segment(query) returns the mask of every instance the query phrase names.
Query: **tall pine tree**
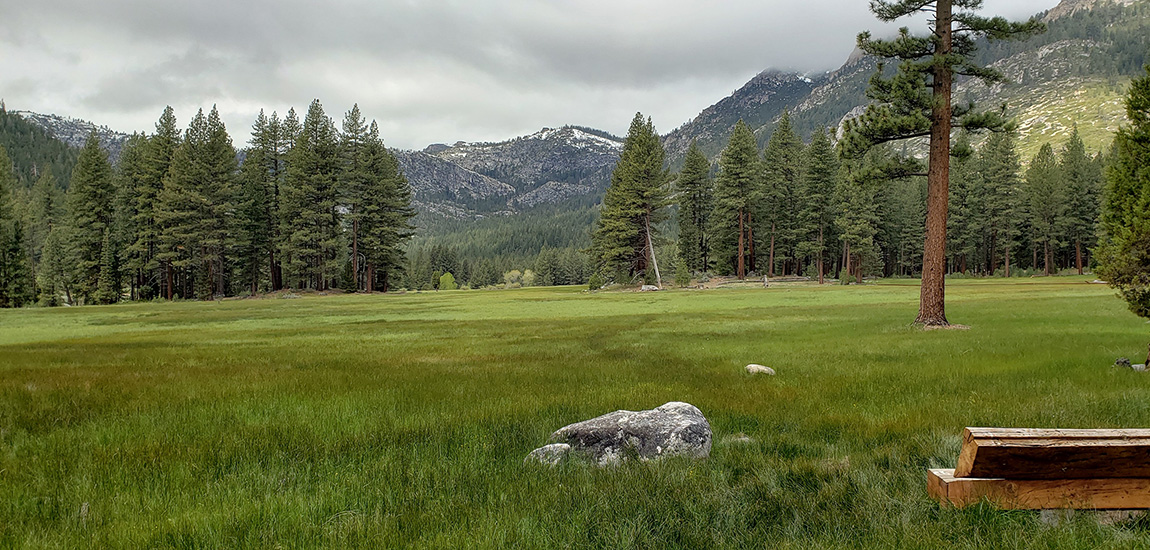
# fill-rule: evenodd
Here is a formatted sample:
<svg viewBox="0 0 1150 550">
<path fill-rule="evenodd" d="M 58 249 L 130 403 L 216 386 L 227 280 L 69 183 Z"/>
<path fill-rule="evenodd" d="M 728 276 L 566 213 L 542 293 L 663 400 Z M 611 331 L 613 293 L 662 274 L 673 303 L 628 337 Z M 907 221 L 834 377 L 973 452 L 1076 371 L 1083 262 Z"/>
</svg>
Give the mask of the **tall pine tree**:
<svg viewBox="0 0 1150 550">
<path fill-rule="evenodd" d="M 1046 142 L 1031 161 L 1025 175 L 1029 219 L 1036 242 L 1041 245 L 1043 253 L 1043 268 L 1046 275 L 1051 275 L 1054 249 L 1058 246 L 1067 200 L 1066 200 L 1064 180 L 1052 147 Z"/>
<path fill-rule="evenodd" d="M 679 235 L 678 246 L 679 260 L 684 263 L 689 272 L 708 272 L 710 261 L 710 248 L 708 227 L 713 206 L 713 184 L 710 177 L 710 163 L 693 140 L 685 158 L 683 168 L 676 181 L 679 207 Z"/>
<path fill-rule="evenodd" d="M 740 279 L 744 279 L 750 266 L 749 257 L 753 255 L 753 233 L 751 229 L 751 212 L 762 196 L 761 163 L 754 134 L 741 119 L 735 126 L 719 161 L 719 173 L 716 179 L 714 199 L 715 205 L 712 226 L 715 255 L 722 272 L 735 274 Z"/>
<path fill-rule="evenodd" d="M 882 64 L 872 79 L 868 94 L 875 101 L 863 116 L 847 123 L 846 150 L 856 154 L 876 144 L 903 139 L 929 136 L 928 205 L 919 312 L 915 323 L 927 325 L 948 325 L 945 310 L 946 235 L 948 209 L 951 130 L 956 126 L 972 131 L 1004 128 L 1007 122 L 1001 112 L 978 112 L 972 104 L 954 106 L 951 100 L 955 75 L 977 78 L 988 85 L 1005 79 L 997 70 L 977 65 L 976 48 L 978 39 L 995 40 L 1026 37 L 1044 30 L 1044 26 L 1035 19 L 1022 23 L 1012 23 L 1000 17 L 989 18 L 977 15 L 983 0 L 873 0 L 869 6 L 879 19 L 887 22 L 925 12 L 932 12 L 929 36 L 912 36 L 907 28 L 901 29 L 898 37 L 892 40 L 875 40 L 868 31 L 858 35 L 858 46 L 869 55 L 901 60 L 897 73 L 891 78 L 884 78 Z"/>
<path fill-rule="evenodd" d="M 332 286 L 340 272 L 343 262 L 339 254 L 341 248 L 337 214 L 338 184 L 340 170 L 338 133 L 332 121 L 325 113 L 319 100 L 314 100 L 309 107 L 300 132 L 287 156 L 286 176 L 280 192 L 281 205 L 280 220 L 280 255 L 285 273 L 285 283 L 290 286 L 323 290 Z"/>
<path fill-rule="evenodd" d="M 664 167 L 665 152 L 651 120 L 637 112 L 632 122 L 617 165 L 613 172 L 610 185 L 603 200 L 600 219 L 592 235 L 592 253 L 601 272 L 615 275 L 619 283 L 638 277 L 659 282 L 657 260 L 654 255 L 658 223 L 663 219 L 669 173 Z"/>
<path fill-rule="evenodd" d="M 800 240 L 802 225 L 800 217 L 804 200 L 802 192 L 803 143 L 794 131 L 789 113 L 784 113 L 769 140 L 763 154 L 763 186 L 764 200 L 758 203 L 763 208 L 757 213 L 757 219 L 762 220 L 762 229 L 768 232 L 770 241 L 768 252 L 768 273 L 773 276 L 778 264 L 782 263 L 784 275 L 798 272 L 798 254 L 796 248 Z M 753 263 L 755 254 L 752 249 L 751 255 Z"/>
<path fill-rule="evenodd" d="M 104 244 L 113 224 L 115 191 L 111 166 L 94 130 L 85 143 L 71 177 L 67 197 L 69 262 L 75 273 L 75 298 L 85 303 L 93 303 L 104 264 Z"/>
<path fill-rule="evenodd" d="M 1067 239 L 1074 248 L 1075 264 L 1079 274 L 1083 274 L 1088 252 L 1095 244 L 1100 207 L 1102 179 L 1101 167 L 1086 152 L 1076 124 L 1068 141 L 1059 158 L 1059 166 L 1065 181 L 1068 201 L 1067 205 L 1065 229 Z"/>
<path fill-rule="evenodd" d="M 33 281 L 24 246 L 24 238 L 21 221 L 13 210 L 13 192 L 16 182 L 15 171 L 5 149 L 0 145 L 0 308 L 19 307 L 31 302 L 33 295 Z"/>
<path fill-rule="evenodd" d="M 814 134 L 805 154 L 801 196 L 803 197 L 798 223 L 800 241 L 796 251 L 802 256 L 813 257 L 820 285 L 824 282 L 825 268 L 824 262 L 827 249 L 827 233 L 833 228 L 834 220 L 833 198 L 837 186 L 840 169 L 838 154 L 833 145 L 831 133 L 820 128 Z"/>
</svg>

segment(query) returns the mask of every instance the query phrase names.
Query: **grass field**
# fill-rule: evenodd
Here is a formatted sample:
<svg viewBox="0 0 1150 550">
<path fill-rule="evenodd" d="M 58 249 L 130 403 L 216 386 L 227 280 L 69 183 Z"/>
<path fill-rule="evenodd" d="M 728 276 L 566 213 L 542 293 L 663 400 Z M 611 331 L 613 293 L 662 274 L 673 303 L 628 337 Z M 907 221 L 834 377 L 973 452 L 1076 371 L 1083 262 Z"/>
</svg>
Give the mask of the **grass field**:
<svg viewBox="0 0 1150 550">
<path fill-rule="evenodd" d="M 1130 314 L 1111 289 L 1070 278 L 956 281 L 949 286 L 949 315 L 971 330 L 923 332 L 910 327 L 919 295 L 914 280 L 864 286 L 589 294 L 573 288 L 328 297 L 0 311 L 0 547 L 191 548 L 280 547 L 582 548 L 1150 548 L 1150 518 L 1108 527 L 1087 516 L 1049 527 L 1033 512 L 1004 512 L 982 505 L 960 511 L 939 508 L 925 495 L 925 467 L 954 467 L 963 426 L 1150 427 L 1150 375 L 1108 367 L 1118 355 L 1144 358 L 1150 325 Z M 671 460 L 603 469 L 570 463 L 555 469 L 523 465 L 523 457 L 560 426 L 618 409 L 650 408 L 672 400 L 690 401 L 706 413 L 716 435 L 708 461 Z M 741 371 L 749 361 L 776 367 L 779 376 L 750 378 Z M 754 438 L 749 444 L 728 441 L 739 432 Z"/>
</svg>

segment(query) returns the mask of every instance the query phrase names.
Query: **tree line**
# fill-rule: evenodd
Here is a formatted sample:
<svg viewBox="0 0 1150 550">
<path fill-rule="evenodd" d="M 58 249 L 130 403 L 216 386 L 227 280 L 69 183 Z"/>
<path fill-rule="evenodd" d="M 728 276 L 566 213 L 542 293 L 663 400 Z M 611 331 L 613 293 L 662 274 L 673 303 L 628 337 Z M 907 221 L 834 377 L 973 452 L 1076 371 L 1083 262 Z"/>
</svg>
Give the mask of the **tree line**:
<svg viewBox="0 0 1150 550">
<path fill-rule="evenodd" d="M 201 109 L 181 132 L 171 106 L 165 109 L 151 135 L 133 134 L 114 168 L 93 133 L 78 155 L 66 194 L 61 192 L 50 167 L 42 170 L 31 189 L 16 198 L 14 166 L 0 147 L 0 288 L 0 306 L 20 306 L 37 301 L 45 305 L 113 303 L 125 299 L 197 299 L 290 289 L 386 291 L 403 272 L 406 262 L 403 245 L 413 235 L 411 189 L 395 158 L 384 145 L 375 122 L 366 123 L 357 106 L 348 111 L 339 130 L 316 99 L 301 122 L 293 109 L 285 116 L 258 114 L 247 147 L 238 152 L 214 106 L 207 115 Z"/>
<path fill-rule="evenodd" d="M 670 270 L 730 276 L 804 276 L 822 281 L 829 277 L 850 283 L 871 276 L 920 276 L 922 269 L 927 192 L 924 176 L 892 174 L 890 166 L 904 153 L 889 145 L 877 146 L 858 159 L 846 154 L 833 129 L 818 130 L 805 141 L 798 136 L 785 112 L 763 150 L 758 149 L 754 133 L 740 120 L 715 163 L 692 145 L 678 175 L 656 168 L 661 157 L 649 119 L 635 118 L 593 238 L 592 253 L 604 282 L 656 282 L 647 228 L 654 239 L 663 241 L 660 222 L 672 205 L 678 208 L 675 245 L 663 260 Z M 946 272 L 953 274 L 1012 276 L 1051 273 L 1071 267 L 1081 273 L 1093 264 L 1107 159 L 1101 152 L 1090 155 L 1075 128 L 1063 143 L 1046 145 L 1024 166 L 1015 148 L 1016 135 L 1008 131 L 993 133 L 976 146 L 968 132 L 958 132 L 951 156 Z"/>
</svg>

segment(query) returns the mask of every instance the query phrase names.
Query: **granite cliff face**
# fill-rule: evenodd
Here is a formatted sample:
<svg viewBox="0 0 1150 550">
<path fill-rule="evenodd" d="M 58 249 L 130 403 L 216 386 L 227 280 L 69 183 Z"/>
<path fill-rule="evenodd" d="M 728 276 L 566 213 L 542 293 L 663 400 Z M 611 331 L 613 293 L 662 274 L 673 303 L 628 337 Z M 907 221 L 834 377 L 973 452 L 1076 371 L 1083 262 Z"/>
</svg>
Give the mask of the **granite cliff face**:
<svg viewBox="0 0 1150 550">
<path fill-rule="evenodd" d="M 560 128 L 546 128 L 532 134 L 497 143 L 474 143 L 458 142 L 453 145 L 435 144 L 419 152 L 399 152 L 400 161 L 425 211 L 455 217 L 474 217 L 490 214 L 508 214 L 542 205 L 559 203 L 573 198 L 599 195 L 605 190 L 622 148 L 622 139 L 594 129 L 568 126 Z M 447 201 L 451 209 L 432 203 Z"/>
</svg>

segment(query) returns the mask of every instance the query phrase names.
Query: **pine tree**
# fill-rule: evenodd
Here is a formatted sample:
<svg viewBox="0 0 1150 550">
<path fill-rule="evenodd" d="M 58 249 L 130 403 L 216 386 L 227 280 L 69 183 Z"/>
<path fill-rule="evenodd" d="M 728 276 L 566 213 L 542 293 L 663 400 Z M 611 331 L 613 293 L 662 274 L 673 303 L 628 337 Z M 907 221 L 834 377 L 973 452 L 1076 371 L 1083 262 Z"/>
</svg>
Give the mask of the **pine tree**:
<svg viewBox="0 0 1150 550">
<path fill-rule="evenodd" d="M 710 261 L 710 245 L 708 237 L 708 227 L 713 206 L 713 184 L 709 175 L 710 163 L 694 141 L 685 156 L 683 168 L 676 181 L 679 206 L 679 235 L 678 246 L 679 260 L 688 272 L 708 272 Z"/>
<path fill-rule="evenodd" d="M 835 191 L 834 202 L 836 213 L 835 224 L 843 246 L 843 272 L 839 277 L 841 282 L 845 284 L 853 277 L 856 283 L 862 283 L 865 264 L 867 260 L 873 257 L 874 241 L 879 221 L 876 211 L 875 190 L 882 182 L 882 172 L 876 166 L 882 162 L 885 151 L 877 149 L 866 154 L 859 166 L 844 166 L 847 175 L 839 178 L 838 186 Z"/>
<path fill-rule="evenodd" d="M 94 302 L 101 304 L 112 304 L 118 302 L 122 295 L 122 282 L 116 250 L 111 231 L 105 232 L 97 290 L 94 295 Z"/>
<path fill-rule="evenodd" d="M 97 290 L 104 256 L 103 249 L 106 233 L 111 231 L 114 218 L 114 207 L 115 189 L 112 177 L 112 169 L 94 131 L 89 136 L 81 152 L 72 176 L 67 198 L 69 250 L 72 254 L 69 262 L 75 271 L 75 298 L 85 303 L 92 303 Z"/>
<path fill-rule="evenodd" d="M 129 260 L 125 267 L 138 275 L 138 298 L 151 299 L 163 295 L 171 300 L 174 292 L 172 266 L 159 260 L 162 227 L 157 218 L 157 211 L 160 196 L 176 150 L 180 142 L 180 131 L 172 108 L 167 105 L 155 126 L 155 132 L 148 140 L 143 152 L 143 162 L 146 167 L 142 178 L 136 182 L 132 223 L 135 230 L 135 239 L 128 247 Z"/>
<path fill-rule="evenodd" d="M 1058 245 L 1067 201 L 1065 196 L 1066 190 L 1063 177 L 1053 150 L 1049 143 L 1045 143 L 1030 163 L 1025 175 L 1027 200 L 1031 226 L 1036 240 L 1043 248 L 1043 263 L 1045 275 L 1050 275 L 1054 248 Z"/>
<path fill-rule="evenodd" d="M 982 213 L 988 240 L 987 244 L 988 258 L 990 263 L 988 272 L 992 274 L 996 271 L 998 254 L 1002 253 L 1005 275 L 1009 276 L 1011 253 L 1020 232 L 1018 205 L 1020 184 L 1019 179 L 1020 163 L 1014 148 L 1013 134 L 1009 132 L 998 132 L 990 136 L 981 148 L 978 160 L 978 166 L 984 191 Z"/>
<path fill-rule="evenodd" d="M 143 193 L 152 191 L 147 153 L 149 146 L 147 137 L 141 134 L 133 134 L 124 145 L 115 172 L 116 197 L 115 202 L 114 226 L 110 242 L 118 254 L 117 263 L 122 269 L 129 282 L 131 299 L 139 298 L 145 275 L 144 269 L 150 259 L 146 254 L 147 248 L 134 246 L 141 240 L 142 233 L 150 229 L 145 223 L 150 220 L 150 215 L 141 215 L 138 209 L 143 205 L 149 209 L 154 205 L 150 202 L 140 202 L 139 197 Z"/>
<path fill-rule="evenodd" d="M 261 109 L 255 121 L 239 178 L 236 201 L 237 215 L 236 239 L 239 282 L 252 294 L 258 293 L 264 284 L 273 291 L 276 287 L 276 263 L 274 249 L 276 202 L 282 163 L 279 152 L 279 123 L 275 114 L 268 118 Z"/>
<path fill-rule="evenodd" d="M 14 168 L 4 148 L 0 145 L 0 308 L 21 307 L 31 301 L 33 290 L 33 283 L 24 246 L 24 237 L 21 223 L 13 209 L 13 193 L 16 183 Z"/>
<path fill-rule="evenodd" d="M 796 248 L 800 240 L 801 228 L 800 216 L 805 199 L 802 194 L 803 143 L 793 130 L 789 113 L 784 113 L 768 142 L 763 154 L 763 187 L 764 199 L 759 204 L 766 209 L 756 213 L 758 219 L 763 220 L 763 229 L 767 231 L 770 239 L 768 254 L 768 274 L 773 277 L 778 262 L 782 262 L 784 274 L 797 273 L 799 259 Z M 752 248 L 752 269 L 755 255 Z M 751 237 L 749 241 L 753 245 L 755 240 Z"/>
<path fill-rule="evenodd" d="M 50 230 L 45 240 L 41 256 L 41 260 L 36 279 L 39 290 L 39 301 L 41 305 L 52 307 L 61 305 L 60 297 L 62 292 L 66 303 L 73 304 L 72 289 L 75 285 L 74 272 L 68 264 L 71 252 L 67 245 L 69 229 L 65 224 L 55 224 Z"/>
<path fill-rule="evenodd" d="M 288 284 L 320 290 L 330 288 L 338 276 L 343 263 L 339 253 L 341 246 L 337 215 L 338 181 L 340 171 L 338 133 L 331 119 L 327 117 L 320 102 L 314 99 L 303 122 L 302 129 L 287 157 L 286 177 L 281 188 L 281 210 L 280 223 L 281 233 L 280 254 Z"/>
<path fill-rule="evenodd" d="M 61 216 L 62 194 L 58 186 L 53 170 L 48 166 L 40 174 L 32 188 L 28 206 L 28 218 L 29 222 L 26 234 L 27 252 L 30 259 L 33 276 L 38 279 L 38 273 L 48 235 L 54 225 L 58 223 Z"/>
<path fill-rule="evenodd" d="M 715 211 L 712 217 L 712 246 L 721 271 L 734 274 L 741 279 L 745 278 L 748 267 L 748 257 L 754 254 L 751 227 L 751 211 L 761 197 L 761 163 L 754 134 L 741 119 L 735 126 L 726 147 L 721 154 L 719 164 L 720 170 L 716 180 L 714 198 Z"/>
<path fill-rule="evenodd" d="M 398 160 L 387 149 L 379 136 L 378 125 L 373 121 L 369 126 L 361 151 L 361 165 L 367 177 L 360 189 L 358 201 L 359 211 L 359 250 L 365 260 L 364 265 L 366 288 L 369 292 L 379 288 L 386 292 L 390 289 L 391 281 L 398 279 L 407 263 L 403 246 L 413 234 L 411 220 L 416 214 L 411 206 L 412 194 L 409 184 L 400 170 Z"/>
<path fill-rule="evenodd" d="M 176 268 L 182 297 L 210 298 L 213 294 L 225 294 L 227 287 L 227 253 L 233 247 L 234 187 L 236 167 L 235 150 L 214 106 L 206 117 L 201 109 L 193 119 L 173 157 L 171 167 L 159 197 L 157 217 L 163 228 L 161 236 L 165 251 L 158 256 Z"/>
<path fill-rule="evenodd" d="M 806 150 L 801 188 L 801 195 L 804 199 L 798 220 L 800 242 L 796 250 L 800 256 L 813 257 L 820 285 L 824 282 L 825 269 L 824 262 L 827 249 L 827 234 L 834 224 L 833 198 L 838 182 L 840 167 L 838 155 L 831 140 L 831 133 L 820 128 L 814 134 L 810 145 Z"/>
<path fill-rule="evenodd" d="M 953 161 L 951 165 L 948 205 L 947 232 L 948 255 L 954 260 L 951 264 L 955 270 L 967 273 L 970 265 L 976 261 L 984 225 L 983 218 L 985 211 L 982 207 L 983 187 L 980 173 L 978 169 L 976 152 L 970 141 L 970 133 L 960 132 L 952 150 Z"/>
<path fill-rule="evenodd" d="M 592 252 L 601 271 L 632 279 L 637 276 L 661 284 L 655 252 L 655 242 L 658 236 L 657 225 L 665 216 L 664 208 L 669 174 L 664 165 L 665 152 L 651 120 L 637 113 L 632 122 L 617 165 L 613 172 L 610 185 L 603 200 L 600 219 L 592 236 Z"/>
<path fill-rule="evenodd" d="M 1067 201 L 1065 230 L 1067 240 L 1074 246 L 1075 264 L 1079 275 L 1084 273 L 1084 256 L 1095 244 L 1100 206 L 1102 175 L 1100 168 L 1086 152 L 1076 124 L 1059 159 L 1059 167 L 1065 180 Z"/>
<path fill-rule="evenodd" d="M 339 176 L 339 189 L 340 201 L 347 210 L 347 220 L 350 224 L 351 268 L 354 292 L 361 288 L 361 268 L 359 256 L 359 232 L 363 214 L 363 201 L 367 199 L 367 193 L 372 179 L 365 161 L 369 160 L 363 152 L 368 138 L 368 128 L 357 104 L 354 104 L 352 109 L 347 112 L 344 119 L 340 139 L 340 154 L 341 168 Z"/>
<path fill-rule="evenodd" d="M 1106 172 L 1106 197 L 1101 221 L 1102 237 L 1096 253 L 1099 274 L 1112 286 L 1118 289 L 1134 313 L 1142 317 L 1150 318 L 1150 66 L 1146 67 L 1146 75 L 1132 82 L 1126 100 L 1127 117 L 1131 124 L 1119 130 L 1114 140 L 1112 160 Z"/>
<path fill-rule="evenodd" d="M 974 77 L 989 85 L 1004 80 L 1000 72 L 976 64 L 976 47 L 978 39 L 995 40 L 1026 37 L 1043 31 L 1045 27 L 1035 19 L 1022 23 L 1012 23 L 1000 17 L 986 18 L 973 12 L 982 6 L 982 0 L 872 0 L 871 9 L 879 19 L 887 22 L 924 12 L 933 11 L 930 36 L 914 37 L 905 27 L 895 40 L 874 40 L 868 31 L 858 35 L 858 46 L 869 55 L 902 60 L 896 75 L 885 79 L 881 63 L 867 93 L 875 101 L 862 117 L 848 122 L 845 140 L 847 151 L 856 154 L 876 144 L 916 137 L 930 137 L 928 180 L 928 206 L 919 313 L 915 323 L 946 326 L 945 299 L 946 240 L 951 129 L 956 126 L 972 131 L 1004 128 L 1007 124 L 1002 112 L 979 112 L 972 104 L 953 106 L 952 91 L 955 75 Z"/>
</svg>

